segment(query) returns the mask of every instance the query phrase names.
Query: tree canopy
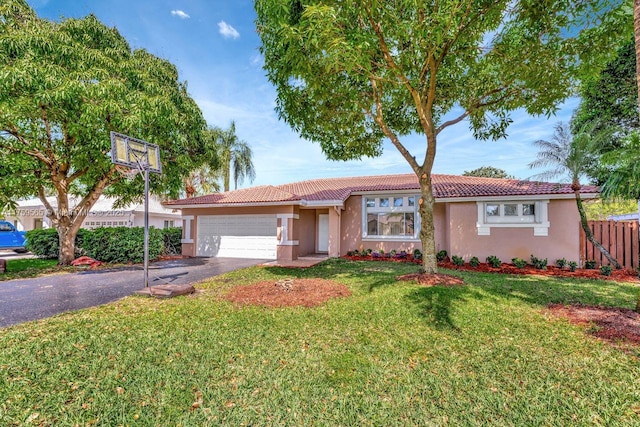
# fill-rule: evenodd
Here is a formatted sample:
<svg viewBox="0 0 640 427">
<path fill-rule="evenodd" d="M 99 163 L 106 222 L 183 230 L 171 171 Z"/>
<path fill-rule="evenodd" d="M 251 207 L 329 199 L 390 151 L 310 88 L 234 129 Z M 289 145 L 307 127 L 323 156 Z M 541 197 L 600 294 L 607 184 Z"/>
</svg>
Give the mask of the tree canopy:
<svg viewBox="0 0 640 427">
<path fill-rule="evenodd" d="M 420 208 L 423 269 L 428 272 L 436 271 L 431 175 L 439 133 L 467 119 L 476 139 L 503 138 L 510 121 L 509 112 L 521 108 L 534 115 L 554 113 L 558 103 L 571 94 L 577 77 L 589 72 L 608 58 L 620 32 L 620 17 L 630 14 L 622 1 L 561 2 L 472 0 L 423 1 L 341 0 L 256 0 L 257 25 L 261 38 L 266 70 L 278 93 L 276 108 L 280 116 L 305 138 L 318 142 L 329 159 L 344 160 L 381 155 L 383 139 L 388 139 L 403 156 L 419 179 L 421 190 Z M 402 137 L 416 132 L 425 136 L 425 151 L 414 156 L 402 142 Z"/>
<path fill-rule="evenodd" d="M 119 197 L 123 203 L 142 195 L 141 179 L 127 180 L 111 162 L 108 155 L 110 148 L 109 131 L 116 131 L 158 144 L 161 150 L 163 175 L 153 175 L 151 185 L 154 192 L 162 194 L 175 194 L 180 190 L 183 177 L 203 155 L 201 136 L 205 123 L 199 108 L 187 92 L 186 84 L 180 82 L 174 65 L 141 49 L 133 50 L 115 28 L 107 28 L 92 15 L 79 19 L 66 19 L 56 22 L 38 18 L 23 0 L 5 0 L 0 5 L 0 128 L 0 145 L 3 155 L 0 159 L 0 193 L 14 200 L 21 197 L 38 196 L 49 211 L 49 217 L 60 234 L 60 261 L 66 263 L 73 259 L 73 239 L 86 214 L 104 191 Z M 57 209 L 53 209 L 44 196 L 51 192 L 57 197 Z M 77 195 L 81 200 L 74 211 L 69 203 L 69 195 Z"/>
<path fill-rule="evenodd" d="M 470 171 L 464 171 L 463 176 L 480 177 L 491 178 L 512 179 L 516 178 L 513 176 L 508 174 L 505 170 L 498 168 L 490 166 L 484 166 L 477 168 Z"/>
</svg>

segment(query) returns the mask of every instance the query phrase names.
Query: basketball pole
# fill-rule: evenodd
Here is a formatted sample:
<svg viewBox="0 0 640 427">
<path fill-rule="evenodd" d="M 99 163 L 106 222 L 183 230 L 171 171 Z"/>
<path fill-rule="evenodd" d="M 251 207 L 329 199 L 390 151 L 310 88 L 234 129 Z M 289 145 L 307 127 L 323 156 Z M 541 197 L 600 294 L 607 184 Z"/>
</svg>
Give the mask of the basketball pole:
<svg viewBox="0 0 640 427">
<path fill-rule="evenodd" d="M 147 161 L 144 168 L 145 190 L 144 188 L 145 196 L 144 226 L 144 284 L 145 288 L 149 288 L 149 166 Z"/>
</svg>

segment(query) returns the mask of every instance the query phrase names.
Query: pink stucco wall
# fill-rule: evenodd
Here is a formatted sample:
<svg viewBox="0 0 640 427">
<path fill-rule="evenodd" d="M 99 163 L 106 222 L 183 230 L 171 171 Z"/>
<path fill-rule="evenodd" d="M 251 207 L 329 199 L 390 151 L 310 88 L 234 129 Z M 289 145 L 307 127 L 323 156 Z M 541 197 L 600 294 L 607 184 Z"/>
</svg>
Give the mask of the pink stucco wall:
<svg viewBox="0 0 640 427">
<path fill-rule="evenodd" d="M 477 206 L 476 202 L 462 203 L 450 203 L 449 208 L 449 216 L 450 244 L 448 254 L 461 256 L 467 260 L 473 256 L 477 256 L 482 263 L 490 255 L 495 255 L 504 262 L 511 262 L 511 258 L 518 257 L 528 261 L 531 255 L 541 258 L 547 258 L 550 265 L 557 259 L 564 258 L 575 261 L 579 261 L 579 231 L 578 222 L 579 218 L 576 205 L 574 200 L 551 200 L 548 206 L 548 215 L 550 226 L 547 236 L 534 236 L 533 228 L 491 228 L 489 236 L 478 236 L 476 227 L 477 217 Z"/>
<path fill-rule="evenodd" d="M 578 215 L 574 200 L 551 200 L 548 206 L 548 217 L 550 224 L 548 236 L 534 236 L 533 228 L 491 228 L 489 236 L 479 236 L 477 230 L 477 206 L 476 202 L 436 203 L 434 210 L 435 238 L 437 251 L 445 249 L 448 254 L 462 256 L 467 260 L 476 255 L 482 262 L 490 255 L 496 255 L 504 262 L 510 262 L 513 257 L 518 257 L 528 260 L 532 254 L 540 258 L 548 258 L 550 265 L 558 258 L 579 261 L 579 238 Z M 299 215 L 299 220 L 289 220 L 289 226 L 294 240 L 299 240 L 299 246 L 283 246 L 278 249 L 279 256 L 289 259 L 317 252 L 317 215 L 328 213 L 330 233 L 329 256 L 345 255 L 349 250 L 382 249 L 388 252 L 393 249 L 411 251 L 415 248 L 422 249 L 419 240 L 401 241 L 362 239 L 362 196 L 352 196 L 346 200 L 343 210 L 325 209 L 300 209 L 296 206 L 183 209 L 183 216 L 194 216 L 190 237 L 194 240 L 194 244 L 183 243 L 183 254 L 194 256 L 198 215 L 228 214 L 277 214 L 290 213 Z"/>
<path fill-rule="evenodd" d="M 300 209 L 299 214 L 299 220 L 294 223 L 298 230 L 299 236 L 299 247 L 298 245 L 299 256 L 305 256 L 316 252 L 316 223 L 317 211 L 314 209 Z"/>
<path fill-rule="evenodd" d="M 448 254 L 462 256 L 467 260 L 476 255 L 483 263 L 488 255 L 495 255 L 505 262 L 510 262 L 512 258 L 519 257 L 528 260 L 532 254 L 540 258 L 548 258 L 550 265 L 558 258 L 579 261 L 579 239 L 578 214 L 574 199 L 566 200 L 551 200 L 548 206 L 548 217 L 550 224 L 548 236 L 534 236 L 533 228 L 491 228 L 490 236 L 479 236 L 477 232 L 477 202 L 443 203 L 436 203 L 434 210 L 434 218 L 436 250 L 446 250 Z M 344 256 L 349 250 L 382 249 L 388 252 L 392 249 L 410 251 L 416 248 L 421 249 L 420 241 L 393 241 L 362 239 L 361 225 L 362 217 L 362 203 L 361 196 L 352 196 L 346 202 L 342 217 L 340 254 Z"/>
</svg>

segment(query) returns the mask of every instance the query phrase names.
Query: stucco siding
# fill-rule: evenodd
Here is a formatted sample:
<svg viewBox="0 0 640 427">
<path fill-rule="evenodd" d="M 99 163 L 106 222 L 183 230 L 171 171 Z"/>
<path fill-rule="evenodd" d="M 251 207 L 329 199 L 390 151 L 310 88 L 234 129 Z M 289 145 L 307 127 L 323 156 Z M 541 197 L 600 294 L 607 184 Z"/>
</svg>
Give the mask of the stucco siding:
<svg viewBox="0 0 640 427">
<path fill-rule="evenodd" d="M 518 257 L 528 261 L 531 255 L 541 258 L 547 258 L 550 265 L 557 259 L 562 258 L 578 261 L 579 253 L 578 215 L 574 200 L 550 200 L 548 207 L 548 215 L 550 226 L 547 236 L 534 236 L 534 228 L 491 228 L 489 236 L 478 236 L 476 225 L 477 219 L 477 206 L 475 202 L 463 203 L 450 203 L 449 211 L 450 246 L 448 250 L 449 255 L 459 255 L 467 260 L 473 256 L 477 256 L 482 262 L 490 255 L 495 255 L 504 262 L 511 262 L 511 258 Z"/>
</svg>

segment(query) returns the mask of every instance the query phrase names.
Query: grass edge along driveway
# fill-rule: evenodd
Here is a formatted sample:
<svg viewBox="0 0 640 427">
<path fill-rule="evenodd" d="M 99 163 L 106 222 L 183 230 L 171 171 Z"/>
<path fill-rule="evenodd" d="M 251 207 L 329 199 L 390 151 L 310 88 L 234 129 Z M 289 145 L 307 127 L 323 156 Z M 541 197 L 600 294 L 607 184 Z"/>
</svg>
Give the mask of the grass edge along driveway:
<svg viewBox="0 0 640 427">
<path fill-rule="evenodd" d="M 226 274 L 197 287 L 203 291 L 191 297 L 161 300 L 130 297 L 111 304 L 0 330 L 0 425 L 9 425 L 344 425 L 640 425 L 640 355 L 621 351 L 586 334 L 584 329 L 545 313 L 547 303 L 576 303 L 631 307 L 637 290 L 635 285 L 606 282 L 455 272 L 468 283 L 463 287 L 425 287 L 393 281 L 396 275 L 417 271 L 417 266 L 388 263 L 351 262 L 337 258 L 305 271 L 255 267 Z M 229 287 L 289 277 L 320 277 L 346 284 L 354 295 L 313 308 L 287 308 L 237 307 L 219 298 Z"/>
</svg>

